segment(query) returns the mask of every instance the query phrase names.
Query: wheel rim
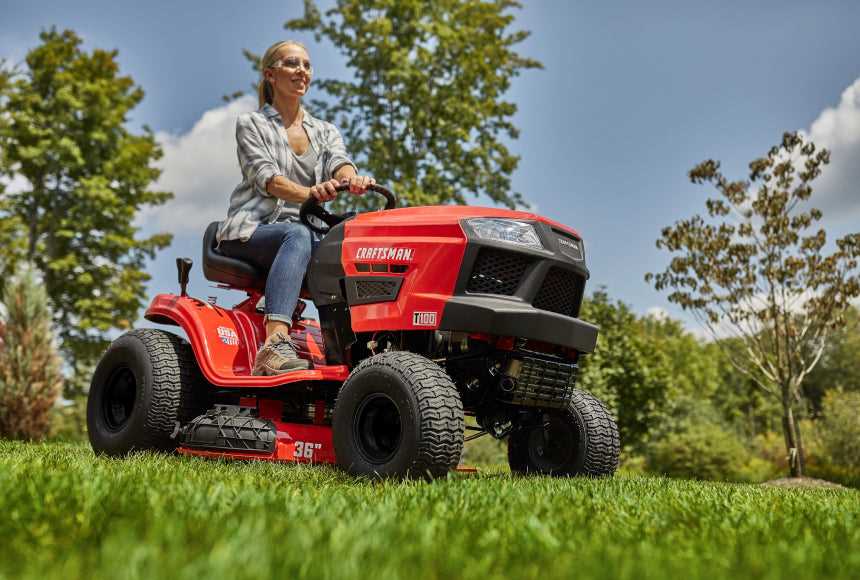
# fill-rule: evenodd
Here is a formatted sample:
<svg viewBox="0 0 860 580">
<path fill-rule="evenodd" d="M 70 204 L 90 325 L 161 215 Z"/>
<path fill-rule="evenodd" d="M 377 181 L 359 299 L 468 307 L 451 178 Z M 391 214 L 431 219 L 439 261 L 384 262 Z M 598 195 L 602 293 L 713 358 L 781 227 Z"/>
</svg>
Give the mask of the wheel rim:
<svg viewBox="0 0 860 580">
<path fill-rule="evenodd" d="M 539 471 L 551 472 L 563 469 L 573 462 L 579 446 L 579 435 L 573 424 L 551 415 L 543 425 L 533 428 L 529 434 L 528 441 L 528 452 L 531 464 L 535 466 Z"/>
<path fill-rule="evenodd" d="M 121 430 L 129 420 L 134 408 L 137 393 L 136 382 L 133 374 L 130 369 L 123 367 L 115 370 L 111 375 L 106 386 L 102 403 L 103 418 L 108 430 L 114 432 Z"/>
<path fill-rule="evenodd" d="M 375 464 L 383 464 L 390 460 L 399 449 L 402 433 L 400 412 L 392 399 L 386 395 L 378 393 L 364 399 L 354 415 L 353 424 L 353 435 L 362 456 L 369 462 Z"/>
</svg>

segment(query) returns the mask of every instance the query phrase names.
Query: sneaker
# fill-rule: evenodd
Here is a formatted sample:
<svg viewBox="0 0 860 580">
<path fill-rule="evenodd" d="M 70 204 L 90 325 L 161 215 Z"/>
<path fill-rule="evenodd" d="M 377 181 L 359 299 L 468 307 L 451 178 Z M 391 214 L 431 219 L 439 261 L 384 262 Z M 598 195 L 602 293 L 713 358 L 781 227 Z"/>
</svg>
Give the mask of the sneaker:
<svg viewBox="0 0 860 580">
<path fill-rule="evenodd" d="M 271 376 L 296 370 L 309 368 L 309 361 L 299 358 L 288 336 L 279 332 L 262 348 L 257 353 L 252 374 L 254 375 Z"/>
</svg>

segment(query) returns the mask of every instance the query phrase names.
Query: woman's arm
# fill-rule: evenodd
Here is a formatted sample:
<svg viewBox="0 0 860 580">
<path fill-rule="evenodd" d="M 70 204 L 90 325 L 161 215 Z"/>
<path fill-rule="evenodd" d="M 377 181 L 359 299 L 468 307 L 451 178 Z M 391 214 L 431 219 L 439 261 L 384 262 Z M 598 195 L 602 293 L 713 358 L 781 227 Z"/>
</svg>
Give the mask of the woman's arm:
<svg viewBox="0 0 860 580">
<path fill-rule="evenodd" d="M 281 175 L 275 175 L 269 179 L 266 185 L 266 192 L 273 196 L 290 202 L 301 203 L 308 199 L 311 194 L 311 188 L 303 186 L 297 183 L 292 181 Z"/>
</svg>

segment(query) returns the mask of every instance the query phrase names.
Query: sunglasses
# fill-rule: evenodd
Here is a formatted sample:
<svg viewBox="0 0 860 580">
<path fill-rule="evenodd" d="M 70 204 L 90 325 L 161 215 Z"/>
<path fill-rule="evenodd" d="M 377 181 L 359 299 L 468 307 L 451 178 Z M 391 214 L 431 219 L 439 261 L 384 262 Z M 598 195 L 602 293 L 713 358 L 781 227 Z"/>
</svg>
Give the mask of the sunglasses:
<svg viewBox="0 0 860 580">
<path fill-rule="evenodd" d="M 304 60 L 294 57 L 282 59 L 274 64 L 273 67 L 279 66 L 290 71 L 295 71 L 302 67 L 308 74 L 312 74 L 313 68 L 309 60 Z"/>
</svg>

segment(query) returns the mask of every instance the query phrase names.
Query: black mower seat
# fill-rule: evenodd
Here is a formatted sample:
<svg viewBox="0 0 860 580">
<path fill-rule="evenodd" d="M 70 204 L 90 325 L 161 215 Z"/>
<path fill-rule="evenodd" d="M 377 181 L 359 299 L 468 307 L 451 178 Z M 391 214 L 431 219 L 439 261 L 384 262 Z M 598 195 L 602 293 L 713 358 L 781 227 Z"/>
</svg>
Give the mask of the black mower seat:
<svg viewBox="0 0 860 580">
<path fill-rule="evenodd" d="M 216 235 L 220 222 L 215 221 L 209 224 L 204 234 L 202 262 L 203 271 L 205 278 L 211 281 L 242 289 L 264 290 L 267 274 L 248 263 L 241 260 L 225 256 L 216 250 L 217 241 Z"/>
</svg>

